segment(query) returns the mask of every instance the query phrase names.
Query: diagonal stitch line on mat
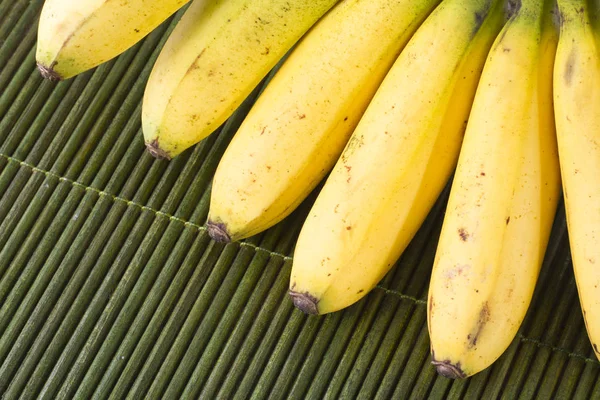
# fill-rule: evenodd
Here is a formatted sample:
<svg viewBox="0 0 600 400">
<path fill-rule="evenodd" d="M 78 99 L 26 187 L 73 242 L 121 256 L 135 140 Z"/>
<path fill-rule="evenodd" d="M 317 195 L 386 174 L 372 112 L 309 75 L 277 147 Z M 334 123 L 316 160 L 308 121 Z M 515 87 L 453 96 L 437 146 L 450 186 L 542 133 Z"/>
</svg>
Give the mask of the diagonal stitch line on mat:
<svg viewBox="0 0 600 400">
<path fill-rule="evenodd" d="M 207 229 L 205 226 L 199 225 L 175 216 L 152 208 L 121 197 L 116 196 L 112 194 L 93 187 L 87 186 L 71 179 L 63 177 L 56 173 L 39 168 L 33 165 L 10 156 L 0 153 L 0 157 L 4 158 L 9 162 L 29 169 L 35 173 L 40 173 L 48 177 L 54 178 L 62 182 L 68 183 L 76 187 L 95 193 L 102 197 L 107 197 L 111 199 L 115 202 L 120 202 L 129 206 L 133 206 L 145 211 L 149 211 L 158 216 L 164 217 L 170 220 L 178 222 L 188 227 L 192 227 L 201 232 L 205 232 Z M 272 256 L 276 256 L 282 258 L 284 262 L 291 261 L 293 258 L 277 252 L 274 252 L 251 243 L 243 242 L 238 242 L 239 246 L 251 248 L 257 251 L 265 252 Z"/>
<path fill-rule="evenodd" d="M 34 172 L 41 173 L 48 177 L 51 177 L 70 184 L 74 187 L 82 188 L 84 190 L 93 192 L 103 197 L 107 197 L 111 199 L 115 202 L 121 202 L 129 206 L 133 206 L 145 211 L 149 211 L 153 213 L 157 216 L 161 216 L 180 223 L 186 226 L 192 227 L 202 232 L 207 231 L 206 227 L 191 222 L 164 212 L 145 206 L 124 198 L 119 197 L 104 191 L 91 187 L 49 171 L 41 169 L 31 164 L 4 154 L 0 153 L 0 157 L 4 158 L 9 162 L 29 169 Z M 539 347 L 545 347 L 554 352 L 561 352 L 572 358 L 576 358 L 596 365 L 600 365 L 600 361 L 589 358 L 577 353 L 572 352 L 567 349 L 551 345 L 532 338 L 528 338 L 519 333 L 519 337 L 520 341 L 534 344 Z M 400 292 L 376 285 L 376 289 L 382 290 L 385 294 L 395 296 L 422 306 L 427 305 L 426 301 Z M 239 246 L 251 248 L 257 251 L 265 252 L 271 256 L 275 256 L 281 258 L 285 262 L 292 261 L 293 257 L 287 256 L 283 254 L 266 249 L 247 242 L 238 242 Z"/>
<path fill-rule="evenodd" d="M 571 351 L 562 347 L 554 346 L 532 338 L 528 338 L 520 333 L 518 335 L 521 342 L 531 343 L 536 345 L 538 347 L 544 347 L 549 349 L 554 352 L 560 352 L 565 354 L 569 357 L 580 359 L 586 362 L 591 363 L 596 365 L 600 365 L 600 361 L 585 356 Z"/>
<path fill-rule="evenodd" d="M 415 297 L 404 294 L 400 292 L 377 285 L 376 288 L 383 290 L 385 294 L 396 296 L 404 300 L 408 300 L 411 301 L 416 304 L 421 305 L 427 305 L 427 303 L 425 300 L 419 299 Z"/>
</svg>

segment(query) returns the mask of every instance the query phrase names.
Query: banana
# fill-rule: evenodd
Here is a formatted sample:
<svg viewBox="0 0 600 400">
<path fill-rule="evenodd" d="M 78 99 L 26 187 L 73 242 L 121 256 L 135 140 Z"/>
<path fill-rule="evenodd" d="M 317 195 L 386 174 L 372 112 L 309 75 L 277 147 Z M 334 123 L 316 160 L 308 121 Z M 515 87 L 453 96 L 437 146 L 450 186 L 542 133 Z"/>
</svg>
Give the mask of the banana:
<svg viewBox="0 0 600 400">
<path fill-rule="evenodd" d="M 224 154 L 216 171 L 212 187 L 208 229 L 214 239 L 222 241 L 238 240 L 259 233 L 279 222 L 288 215 L 300 204 L 331 169 L 379 85 L 404 46 L 439 0 L 346 0 L 334 7 L 329 14 L 319 21 L 299 43 L 270 82 L 246 118 Z"/>
<path fill-rule="evenodd" d="M 592 27 L 592 31 L 593 31 L 596 37 L 597 44 L 600 48 L 600 43 L 598 43 L 600 40 L 600 0 L 588 0 L 588 17 Z"/>
<path fill-rule="evenodd" d="M 100 0 L 46 0 L 42 9 L 39 22 L 36 55 L 38 68 L 44 78 L 54 81 L 67 79 L 90 69 L 117 56 L 135 44 L 190 0 L 134 0 L 122 1 Z"/>
<path fill-rule="evenodd" d="M 145 90 L 142 108 L 142 127 L 148 151 L 156 157 L 169 159 L 197 143 L 217 129 L 233 112 L 284 55 L 316 21 L 339 0 L 194 0 L 191 4 L 165 44 L 154 66 Z"/>
<path fill-rule="evenodd" d="M 581 305 L 588 334 L 597 357 L 600 358 L 600 210 L 600 182 L 597 175 L 600 170 L 600 51 L 599 32 L 591 29 L 587 6 L 584 0 L 559 0 L 558 4 L 561 18 L 560 37 L 556 57 L 554 73 L 554 93 L 555 115 L 560 163 L 567 222 L 573 266 Z"/>
<path fill-rule="evenodd" d="M 347 307 L 365 296 L 389 270 L 417 231 L 451 175 L 457 159 L 465 123 L 487 53 L 504 20 L 501 2 L 484 0 L 443 0 L 412 37 L 384 79 L 362 117 L 320 193 L 301 230 L 294 254 L 289 293 L 296 307 L 306 313 L 323 314 Z"/>
<path fill-rule="evenodd" d="M 552 95 L 552 72 L 558 32 L 552 21 L 551 4 L 538 0 L 522 0 L 498 37 L 487 59 L 475 97 L 452 185 L 434 262 L 428 297 L 428 325 L 431 342 L 432 363 L 440 375 L 455 379 L 470 376 L 488 367 L 502 354 L 513 340 L 529 306 L 549 237 L 560 195 L 560 174 L 553 116 Z"/>
</svg>

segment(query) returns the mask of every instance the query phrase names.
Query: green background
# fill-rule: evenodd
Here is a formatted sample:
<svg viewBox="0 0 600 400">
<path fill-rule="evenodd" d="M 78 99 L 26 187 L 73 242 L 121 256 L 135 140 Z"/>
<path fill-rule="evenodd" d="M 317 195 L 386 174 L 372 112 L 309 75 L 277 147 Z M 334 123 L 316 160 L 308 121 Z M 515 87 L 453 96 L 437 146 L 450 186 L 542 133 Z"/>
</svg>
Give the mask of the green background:
<svg viewBox="0 0 600 400">
<path fill-rule="evenodd" d="M 43 1 L 0 0 L 0 392 L 6 399 L 173 398 L 418 398 L 600 398 L 599 366 L 586 335 L 572 272 L 564 214 L 561 204 L 536 292 L 525 322 L 508 350 L 494 365 L 469 380 L 453 381 L 437 376 L 430 364 L 426 318 L 426 293 L 447 192 L 442 197 L 397 265 L 367 297 L 348 309 L 325 316 L 306 316 L 295 310 L 286 293 L 294 244 L 314 194 L 289 218 L 263 234 L 227 246 L 211 241 L 203 225 L 207 215 L 212 175 L 223 152 L 258 92 L 259 88 L 218 132 L 170 162 L 155 160 L 145 152 L 140 123 L 141 102 L 145 83 L 157 54 L 181 11 L 121 57 L 59 85 L 43 80 L 35 68 L 36 24 Z"/>
</svg>

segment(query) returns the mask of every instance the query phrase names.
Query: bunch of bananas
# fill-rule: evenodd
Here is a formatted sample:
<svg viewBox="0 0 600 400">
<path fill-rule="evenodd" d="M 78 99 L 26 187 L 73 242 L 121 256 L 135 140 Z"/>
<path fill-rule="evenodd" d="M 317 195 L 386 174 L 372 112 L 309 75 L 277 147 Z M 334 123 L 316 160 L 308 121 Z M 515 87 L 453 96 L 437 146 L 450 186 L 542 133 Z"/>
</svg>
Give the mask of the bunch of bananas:
<svg viewBox="0 0 600 400">
<path fill-rule="evenodd" d="M 146 86 L 141 124 L 149 153 L 169 160 L 215 131 L 286 54 L 287 58 L 261 94 L 225 152 L 214 177 L 207 228 L 212 238 L 223 242 L 236 241 L 266 230 L 287 217 L 329 173 L 303 227 L 295 249 L 289 293 L 296 307 L 309 314 L 325 314 L 345 308 L 365 296 L 391 268 L 416 233 L 454 172 L 454 177 L 432 273 L 428 298 L 428 317 L 432 362 L 440 374 L 454 379 L 470 376 L 493 364 L 513 340 L 530 303 L 562 189 L 566 207 L 574 270 L 589 336 L 599 358 L 600 322 L 600 85 L 600 5 L 582 0 L 399 0 L 193 0 L 163 47 Z M 183 0 L 133 0 L 114 2 L 103 0 L 47 0 L 40 19 L 37 60 L 42 75 L 51 80 L 67 79 L 119 55 L 187 3 Z"/>
</svg>

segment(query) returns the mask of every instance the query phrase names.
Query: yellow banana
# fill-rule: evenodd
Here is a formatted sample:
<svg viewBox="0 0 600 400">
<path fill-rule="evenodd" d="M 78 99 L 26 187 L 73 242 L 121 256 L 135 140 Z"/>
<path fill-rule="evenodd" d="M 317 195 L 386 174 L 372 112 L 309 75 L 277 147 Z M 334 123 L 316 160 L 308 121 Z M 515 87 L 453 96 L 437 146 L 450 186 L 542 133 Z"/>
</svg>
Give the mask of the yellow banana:
<svg viewBox="0 0 600 400">
<path fill-rule="evenodd" d="M 161 158 L 172 158 L 209 135 L 224 122 L 285 54 L 312 25 L 339 0 L 194 0 L 168 39 L 155 64 L 145 91 L 142 109 L 142 127 L 148 150 L 155 156 Z"/>
<path fill-rule="evenodd" d="M 551 4 L 538 0 L 522 0 L 494 44 L 485 65 L 473 104 L 452 186 L 431 276 L 428 300 L 428 324 L 431 342 L 432 362 L 440 374 L 450 378 L 463 378 L 474 374 L 491 365 L 506 349 L 513 340 L 529 306 L 545 251 L 560 194 L 560 176 L 552 107 L 552 72 L 558 32 L 552 21 Z"/>
<path fill-rule="evenodd" d="M 321 191 L 302 228 L 294 254 L 289 293 L 296 307 L 307 313 L 324 314 L 347 307 L 366 295 L 389 270 L 417 231 L 448 180 L 456 163 L 466 120 L 479 76 L 489 49 L 502 25 L 504 17 L 501 2 L 484 0 L 444 0 L 425 21 L 408 43 L 382 82 Z"/>
<path fill-rule="evenodd" d="M 122 1 L 100 0 L 46 0 L 43 6 L 39 22 L 36 55 L 39 70 L 45 78 L 55 81 L 70 78 L 92 68 L 117 56 L 135 44 L 190 0 L 134 0 Z"/>
<path fill-rule="evenodd" d="M 559 0 L 558 4 L 561 18 L 560 36 L 556 58 L 554 73 L 554 96 L 556 125 L 567 222 L 573 266 L 581 305 L 586 323 L 587 331 L 597 357 L 600 357 L 600 184 L 598 177 L 600 169 L 600 52 L 598 34 L 591 29 L 588 11 L 584 0 Z"/>
<path fill-rule="evenodd" d="M 212 188 L 208 227 L 212 238 L 222 241 L 238 240 L 258 233 L 272 226 L 287 216 L 300 204 L 331 169 L 383 78 L 408 40 L 439 0 L 346 0 L 339 4 L 313 27 L 293 51 L 258 99 L 228 147 L 217 169 Z"/>
</svg>

